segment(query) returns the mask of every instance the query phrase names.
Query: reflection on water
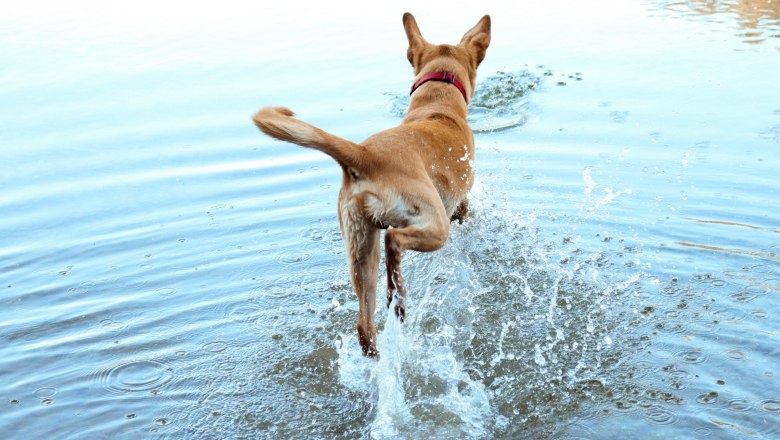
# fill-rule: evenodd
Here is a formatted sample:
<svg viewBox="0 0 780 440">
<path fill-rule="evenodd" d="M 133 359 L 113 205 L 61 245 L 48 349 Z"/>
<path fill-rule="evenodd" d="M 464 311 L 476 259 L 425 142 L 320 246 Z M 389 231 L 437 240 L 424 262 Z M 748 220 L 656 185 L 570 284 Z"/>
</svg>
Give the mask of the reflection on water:
<svg viewBox="0 0 780 440">
<path fill-rule="evenodd" d="M 771 251 L 753 250 L 730 248 L 708 244 L 699 244 L 683 241 L 679 241 L 678 245 L 712 251 L 728 253 L 739 255 L 747 255 L 776 262 L 780 262 L 780 256 Z M 760 232 L 780 233 L 779 229 L 761 227 L 748 224 L 730 221 L 697 219 L 691 218 L 684 218 L 686 220 L 707 225 L 718 225 L 730 227 L 738 227 Z"/>
<path fill-rule="evenodd" d="M 780 233 L 780 229 L 773 229 L 741 223 L 729 221 L 715 220 L 696 219 L 690 218 L 684 218 L 687 220 L 700 223 L 709 224 L 721 225 L 734 226 L 752 229 L 755 230 L 766 230 L 775 233 Z"/>
<path fill-rule="evenodd" d="M 713 251 L 730 253 L 740 255 L 747 255 L 756 257 L 780 262 L 780 257 L 772 253 L 768 253 L 739 249 L 729 248 L 684 242 L 678 242 L 676 243 L 682 246 L 691 247 Z"/>
<path fill-rule="evenodd" d="M 660 6 L 674 16 L 678 14 L 696 19 L 703 19 L 723 23 L 735 23 L 737 27 L 737 35 L 744 43 L 755 45 L 764 43 L 775 45 L 780 51 L 780 2 L 773 0 L 687 0 L 683 1 L 661 1 Z"/>
</svg>

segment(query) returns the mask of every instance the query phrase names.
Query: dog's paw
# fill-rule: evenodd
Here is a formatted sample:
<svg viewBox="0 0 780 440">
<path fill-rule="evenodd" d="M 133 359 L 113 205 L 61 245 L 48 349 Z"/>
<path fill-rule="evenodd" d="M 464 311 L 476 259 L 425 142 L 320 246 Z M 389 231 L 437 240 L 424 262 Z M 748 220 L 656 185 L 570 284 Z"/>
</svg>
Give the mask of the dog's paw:
<svg viewBox="0 0 780 440">
<path fill-rule="evenodd" d="M 361 348 L 365 357 L 379 359 L 379 354 L 378 350 L 376 346 L 376 335 L 367 333 L 358 328 L 359 341 Z"/>
<path fill-rule="evenodd" d="M 364 349 L 364 355 L 367 357 L 378 360 L 380 356 L 378 350 L 375 345 L 371 345 L 366 349 Z"/>
<path fill-rule="evenodd" d="M 405 300 L 401 300 L 400 302 L 396 304 L 395 309 L 395 313 L 396 315 L 399 319 L 402 324 L 405 320 L 406 312 Z"/>
<path fill-rule="evenodd" d="M 405 321 L 406 309 L 406 299 L 403 295 L 399 295 L 398 292 L 388 292 L 388 301 L 387 305 L 388 309 L 394 302 L 395 304 L 394 311 L 396 315 L 402 323 Z"/>
<path fill-rule="evenodd" d="M 469 208 L 468 199 L 464 199 L 459 205 L 455 211 L 450 218 L 450 222 L 456 221 L 460 224 L 464 223 L 468 217 L 469 213 Z"/>
</svg>

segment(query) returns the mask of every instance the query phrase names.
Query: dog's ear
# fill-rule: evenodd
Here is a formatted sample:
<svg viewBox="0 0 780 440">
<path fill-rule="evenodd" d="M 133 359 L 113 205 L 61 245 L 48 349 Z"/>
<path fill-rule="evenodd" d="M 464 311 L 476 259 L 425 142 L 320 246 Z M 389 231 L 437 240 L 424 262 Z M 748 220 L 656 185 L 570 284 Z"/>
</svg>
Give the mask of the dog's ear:
<svg viewBox="0 0 780 440">
<path fill-rule="evenodd" d="M 490 43 L 491 37 L 491 21 L 489 15 L 484 15 L 476 25 L 465 34 L 459 44 L 467 49 L 475 61 L 477 66 L 483 61 L 487 49 Z"/>
<path fill-rule="evenodd" d="M 428 43 L 422 36 L 415 19 L 412 14 L 407 12 L 403 16 L 403 24 L 409 43 L 409 47 L 407 51 L 407 58 L 414 68 L 414 63 L 415 55 L 421 51 Z"/>
</svg>

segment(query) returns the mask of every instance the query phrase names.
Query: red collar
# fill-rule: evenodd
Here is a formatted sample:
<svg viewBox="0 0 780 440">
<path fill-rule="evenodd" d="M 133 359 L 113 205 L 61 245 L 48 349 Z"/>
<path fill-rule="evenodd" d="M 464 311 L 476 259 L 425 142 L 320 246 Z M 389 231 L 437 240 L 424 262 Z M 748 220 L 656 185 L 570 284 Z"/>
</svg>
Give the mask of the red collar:
<svg viewBox="0 0 780 440">
<path fill-rule="evenodd" d="M 450 72 L 435 72 L 423 76 L 412 85 L 410 95 L 414 93 L 414 91 L 427 81 L 440 81 L 449 83 L 458 88 L 466 102 L 468 105 L 468 98 L 465 89 L 460 81 L 456 77 L 454 73 Z"/>
</svg>

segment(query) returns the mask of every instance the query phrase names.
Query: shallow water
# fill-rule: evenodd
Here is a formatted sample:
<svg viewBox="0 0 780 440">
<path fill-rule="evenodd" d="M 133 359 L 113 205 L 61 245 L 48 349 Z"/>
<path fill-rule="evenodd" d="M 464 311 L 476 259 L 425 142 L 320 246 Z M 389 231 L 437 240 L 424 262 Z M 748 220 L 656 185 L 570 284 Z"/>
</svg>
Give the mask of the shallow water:
<svg viewBox="0 0 780 440">
<path fill-rule="evenodd" d="M 483 5 L 464 10 L 410 4 L 374 6 L 338 3 L 303 13 L 294 5 L 194 4 L 186 10 L 156 5 L 57 4 L 11 8 L 0 19 L 0 186 L 0 263 L 3 294 L 0 298 L 0 432 L 4 438 L 653 438 L 777 438 L 780 434 L 779 332 L 780 256 L 780 86 L 780 3 L 765 1 L 648 1 Z M 357 305 L 346 271 L 335 206 L 341 170 L 323 154 L 270 140 L 258 133 L 249 118 L 262 105 L 285 104 L 313 124 L 356 141 L 401 121 L 411 79 L 400 16 L 407 9 L 415 13 L 424 35 L 433 42 L 455 41 L 485 12 L 493 17 L 493 43 L 482 66 L 469 120 L 477 131 L 477 182 L 471 196 L 473 218 L 454 227 L 445 249 L 431 254 L 407 254 L 403 267 L 410 293 L 407 323 L 378 310 L 380 361 L 363 359 L 354 333 Z"/>
</svg>

